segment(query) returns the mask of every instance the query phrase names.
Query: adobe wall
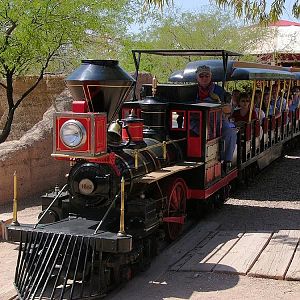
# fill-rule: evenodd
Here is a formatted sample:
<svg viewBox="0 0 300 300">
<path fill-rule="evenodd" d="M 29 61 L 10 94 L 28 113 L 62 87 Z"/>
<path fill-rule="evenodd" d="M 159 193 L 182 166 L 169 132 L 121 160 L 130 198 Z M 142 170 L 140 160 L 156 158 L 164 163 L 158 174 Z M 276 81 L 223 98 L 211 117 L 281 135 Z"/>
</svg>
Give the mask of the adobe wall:
<svg viewBox="0 0 300 300">
<path fill-rule="evenodd" d="M 65 175 L 69 169 L 69 162 L 57 161 L 51 157 L 52 149 L 52 134 L 53 114 L 55 110 L 60 111 L 69 110 L 72 98 L 66 89 L 55 101 L 53 105 L 44 113 L 42 120 L 37 123 L 18 140 L 10 141 L 0 144 L 0 204 L 12 201 L 13 197 L 13 175 L 16 170 L 18 178 L 18 200 L 22 202 L 28 200 L 34 195 L 38 195 L 43 193 L 58 184 L 63 185 L 66 180 Z"/>
<path fill-rule="evenodd" d="M 20 138 L 37 123 L 41 121 L 45 112 L 54 102 L 56 98 L 65 88 L 64 76 L 46 76 L 39 84 L 22 102 L 15 112 L 12 129 L 7 141 L 15 140 Z M 24 76 L 16 79 L 14 85 L 14 97 L 15 101 L 36 81 L 37 77 L 33 76 Z M 7 112 L 6 90 L 0 87 L 0 129 L 2 129 L 5 123 Z"/>
</svg>

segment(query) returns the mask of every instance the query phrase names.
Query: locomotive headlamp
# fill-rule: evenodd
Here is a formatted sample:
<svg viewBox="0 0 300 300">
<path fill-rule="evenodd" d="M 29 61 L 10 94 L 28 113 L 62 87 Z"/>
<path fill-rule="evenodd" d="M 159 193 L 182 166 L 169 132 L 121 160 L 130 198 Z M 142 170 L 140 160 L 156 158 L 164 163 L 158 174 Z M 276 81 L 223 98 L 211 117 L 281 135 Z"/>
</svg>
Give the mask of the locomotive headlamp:
<svg viewBox="0 0 300 300">
<path fill-rule="evenodd" d="M 87 113 L 65 112 L 57 112 L 54 116 L 53 135 L 54 139 L 53 148 L 53 156 L 59 159 L 65 159 L 71 161 L 79 157 L 99 157 L 107 153 L 107 118 L 106 113 Z"/>
<path fill-rule="evenodd" d="M 85 143 L 87 137 L 86 130 L 82 123 L 76 120 L 67 120 L 62 126 L 60 130 L 60 136 L 61 140 L 65 146 L 72 148 L 76 148 L 80 146 Z"/>
</svg>

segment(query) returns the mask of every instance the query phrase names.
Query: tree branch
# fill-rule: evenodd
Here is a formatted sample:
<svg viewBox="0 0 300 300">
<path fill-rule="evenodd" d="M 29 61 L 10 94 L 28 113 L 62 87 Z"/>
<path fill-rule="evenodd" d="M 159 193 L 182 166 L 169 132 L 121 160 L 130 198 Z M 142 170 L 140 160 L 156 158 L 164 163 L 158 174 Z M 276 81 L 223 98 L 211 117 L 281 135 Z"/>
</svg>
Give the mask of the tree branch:
<svg viewBox="0 0 300 300">
<path fill-rule="evenodd" d="M 17 23 L 12 20 L 10 20 L 12 24 L 12 25 L 6 32 L 6 36 L 9 37 L 17 26 Z"/>
<path fill-rule="evenodd" d="M 57 48 L 50 53 L 49 54 L 47 58 L 45 63 L 40 72 L 40 74 L 35 83 L 28 89 L 22 95 L 16 102 L 14 106 L 15 109 L 19 106 L 23 99 L 29 95 L 36 87 L 43 78 L 45 70 L 46 70 L 51 59 L 56 52 L 59 48 L 60 46 L 57 47 Z"/>
<path fill-rule="evenodd" d="M 7 86 L 4 84 L 0 82 L 0 86 L 1 86 L 6 89 L 7 89 Z"/>
</svg>

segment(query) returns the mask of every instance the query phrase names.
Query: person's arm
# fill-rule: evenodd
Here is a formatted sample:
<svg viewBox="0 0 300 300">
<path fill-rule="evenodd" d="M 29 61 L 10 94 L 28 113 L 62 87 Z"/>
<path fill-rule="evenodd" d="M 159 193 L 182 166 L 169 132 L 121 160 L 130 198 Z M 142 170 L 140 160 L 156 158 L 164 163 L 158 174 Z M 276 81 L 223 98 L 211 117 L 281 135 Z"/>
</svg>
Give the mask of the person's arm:
<svg viewBox="0 0 300 300">
<path fill-rule="evenodd" d="M 219 98 L 222 104 L 223 103 L 225 102 L 225 90 L 221 87 L 216 84 L 214 84 L 214 88 L 213 93 L 216 93 L 214 94 L 218 95 Z"/>
</svg>

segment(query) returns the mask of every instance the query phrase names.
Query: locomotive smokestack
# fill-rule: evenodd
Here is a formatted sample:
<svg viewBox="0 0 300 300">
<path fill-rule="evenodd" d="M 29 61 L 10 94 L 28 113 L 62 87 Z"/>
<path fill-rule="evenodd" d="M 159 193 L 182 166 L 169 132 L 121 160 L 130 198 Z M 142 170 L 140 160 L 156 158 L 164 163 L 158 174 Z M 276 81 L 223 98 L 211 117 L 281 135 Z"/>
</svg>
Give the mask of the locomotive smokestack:
<svg viewBox="0 0 300 300">
<path fill-rule="evenodd" d="M 120 67 L 117 60 L 82 60 L 82 64 L 71 74 L 66 78 L 66 83 L 75 101 L 80 101 L 85 100 L 87 103 L 90 111 L 95 112 L 107 112 L 108 124 L 113 120 L 130 91 L 135 80 Z"/>
</svg>

